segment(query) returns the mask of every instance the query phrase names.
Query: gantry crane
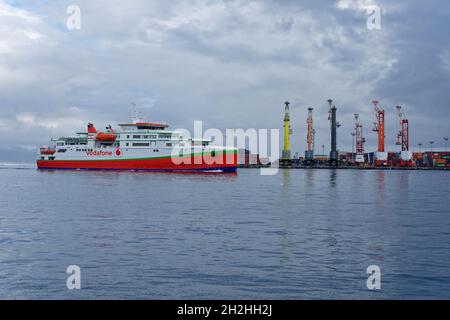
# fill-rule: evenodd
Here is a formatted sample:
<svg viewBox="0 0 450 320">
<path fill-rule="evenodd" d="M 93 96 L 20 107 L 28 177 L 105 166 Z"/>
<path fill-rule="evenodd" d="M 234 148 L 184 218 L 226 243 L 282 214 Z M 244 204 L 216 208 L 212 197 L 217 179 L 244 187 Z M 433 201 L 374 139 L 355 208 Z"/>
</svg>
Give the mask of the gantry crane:
<svg viewBox="0 0 450 320">
<path fill-rule="evenodd" d="M 375 156 L 375 166 L 388 166 L 388 155 L 385 151 L 385 110 L 379 106 L 379 101 L 373 100 L 372 102 L 375 108 L 376 122 L 374 122 L 374 126 L 373 131 L 378 133 L 378 148 L 377 152 Z"/>
<path fill-rule="evenodd" d="M 364 148 L 365 139 L 363 136 L 362 128 L 362 124 L 358 113 L 354 113 L 355 119 L 355 124 L 356 144 L 356 156 L 355 161 L 358 163 L 364 163 L 365 161 Z"/>
</svg>

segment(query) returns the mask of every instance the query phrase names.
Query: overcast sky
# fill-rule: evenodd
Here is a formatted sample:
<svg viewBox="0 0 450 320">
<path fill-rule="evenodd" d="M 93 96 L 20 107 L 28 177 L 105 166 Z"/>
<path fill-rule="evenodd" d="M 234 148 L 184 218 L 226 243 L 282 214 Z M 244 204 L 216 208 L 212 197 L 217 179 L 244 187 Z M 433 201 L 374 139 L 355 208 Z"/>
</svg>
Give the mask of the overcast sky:
<svg viewBox="0 0 450 320">
<path fill-rule="evenodd" d="M 367 141 L 366 151 L 374 151 L 377 137 L 371 130 L 375 118 L 371 102 L 375 97 L 387 111 L 387 144 L 391 150 L 398 149 L 394 144 L 398 120 L 394 106 L 403 105 L 411 122 L 411 144 L 414 149 L 420 141 L 428 147 L 428 141 L 435 140 L 435 147 L 444 145 L 443 136 L 449 136 L 450 66 L 450 1 L 390 1 L 352 0 L 277 1 L 136 0 L 20 1 L 0 0 L 0 160 L 26 157 L 30 150 L 48 142 L 49 138 L 82 130 L 88 121 L 94 121 L 99 127 L 130 120 L 130 102 L 135 102 L 150 120 L 166 121 L 174 128 L 192 128 L 193 120 L 203 120 L 205 127 L 222 128 L 282 128 L 284 100 L 292 103 L 293 150 L 303 153 L 306 145 L 306 119 L 308 107 L 313 107 L 317 132 L 317 145 L 329 147 L 329 125 L 327 121 L 327 98 L 333 98 L 338 109 L 338 119 L 342 125 L 338 132 L 339 149 L 351 149 L 351 132 L 354 127 L 354 112 L 360 112 Z M 67 6 L 77 4 L 81 10 L 81 30 L 67 29 Z M 368 8 L 374 5 L 382 8 L 381 30 L 369 30 L 367 26 Z"/>
</svg>

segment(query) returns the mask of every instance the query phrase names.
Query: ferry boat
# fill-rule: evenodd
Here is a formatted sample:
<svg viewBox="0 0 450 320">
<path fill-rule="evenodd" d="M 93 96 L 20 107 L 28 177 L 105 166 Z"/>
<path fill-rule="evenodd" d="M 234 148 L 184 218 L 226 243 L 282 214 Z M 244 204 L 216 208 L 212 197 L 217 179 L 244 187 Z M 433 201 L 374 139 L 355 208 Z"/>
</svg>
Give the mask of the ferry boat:
<svg viewBox="0 0 450 320">
<path fill-rule="evenodd" d="M 119 124 L 120 130 L 116 131 L 109 125 L 104 132 L 98 132 L 93 124 L 89 122 L 86 132 L 80 132 L 73 136 L 52 139 L 52 145 L 40 148 L 38 154 L 37 165 L 38 169 L 100 170 L 127 170 L 150 171 L 197 172 L 213 172 L 236 173 L 238 164 L 237 148 L 211 146 L 211 141 L 186 138 L 180 132 L 167 130 L 168 125 L 164 123 L 142 122 L 133 121 L 132 123 Z"/>
</svg>

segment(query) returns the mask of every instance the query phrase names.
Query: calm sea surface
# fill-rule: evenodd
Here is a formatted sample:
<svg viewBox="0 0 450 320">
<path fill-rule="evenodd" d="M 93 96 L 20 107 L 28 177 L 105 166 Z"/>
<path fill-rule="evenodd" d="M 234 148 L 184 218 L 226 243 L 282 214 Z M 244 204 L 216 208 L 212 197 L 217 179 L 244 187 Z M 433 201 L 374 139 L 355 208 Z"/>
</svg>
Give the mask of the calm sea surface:
<svg viewBox="0 0 450 320">
<path fill-rule="evenodd" d="M 327 170 L 285 170 L 274 176 L 259 176 L 259 170 L 240 170 L 237 176 L 110 172 L 36 171 L 34 167 L 3 164 L 0 168 L 0 299 L 209 299 L 321 299 L 450 298 L 450 172 Z M 81 290 L 69 291 L 66 286 L 66 267 L 77 264 L 81 269 Z M 381 291 L 368 291 L 366 268 L 377 264 L 381 269 Z"/>
</svg>

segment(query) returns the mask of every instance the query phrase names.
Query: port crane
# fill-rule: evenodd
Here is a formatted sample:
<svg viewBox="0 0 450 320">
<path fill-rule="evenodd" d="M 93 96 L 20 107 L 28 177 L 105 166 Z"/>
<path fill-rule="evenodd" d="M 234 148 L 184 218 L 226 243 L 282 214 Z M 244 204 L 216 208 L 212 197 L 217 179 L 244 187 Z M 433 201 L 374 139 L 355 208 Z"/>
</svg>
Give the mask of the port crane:
<svg viewBox="0 0 450 320">
<path fill-rule="evenodd" d="M 339 162 L 338 156 L 337 143 L 337 129 L 341 126 L 339 122 L 337 122 L 337 109 L 335 105 L 334 104 L 332 99 L 329 99 L 328 102 L 329 103 L 329 107 L 328 120 L 330 121 L 331 133 L 331 148 L 329 160 L 330 165 L 335 166 L 337 166 Z"/>
<path fill-rule="evenodd" d="M 401 145 L 402 147 L 401 151 L 409 151 L 409 120 L 407 119 L 405 114 L 403 110 L 402 111 L 402 106 L 398 106 L 396 107 L 400 123 L 400 128 L 397 136 L 397 140 L 396 145 Z"/>
<path fill-rule="evenodd" d="M 309 108 L 308 108 L 307 129 L 307 150 L 305 153 L 305 161 L 306 165 L 311 165 L 313 161 L 314 157 L 315 141 L 315 131 L 313 127 L 313 116 L 312 111 L 313 113 L 313 108 L 311 107 Z"/>
<path fill-rule="evenodd" d="M 378 133 L 378 147 L 377 152 L 375 156 L 375 166 L 388 166 L 388 155 L 385 151 L 385 110 L 379 106 L 379 101 L 373 99 L 372 104 L 373 102 L 376 118 L 376 122 L 374 122 L 374 126 L 373 131 Z"/>
<path fill-rule="evenodd" d="M 409 150 L 409 122 L 403 109 L 402 106 L 396 106 L 397 112 L 398 114 L 400 127 L 397 136 L 397 140 L 396 145 L 401 145 L 401 159 L 400 166 L 413 166 L 412 158 L 412 154 Z"/>
<path fill-rule="evenodd" d="M 363 136 L 362 127 L 363 127 L 358 113 L 354 113 L 355 119 L 355 124 L 356 144 L 356 156 L 355 161 L 358 163 L 363 163 L 365 162 L 364 149 L 365 139 Z"/>
<path fill-rule="evenodd" d="M 283 124 L 284 132 L 284 147 L 283 147 L 281 163 L 286 164 L 291 164 L 292 160 L 291 158 L 290 141 L 290 137 L 293 132 L 291 128 L 289 110 L 290 102 L 286 101 L 285 105 L 284 126 Z"/>
</svg>

